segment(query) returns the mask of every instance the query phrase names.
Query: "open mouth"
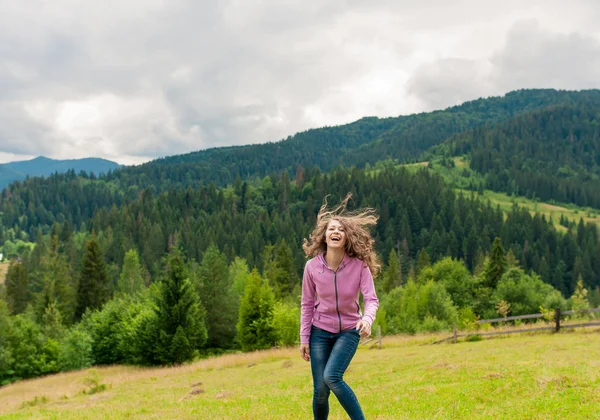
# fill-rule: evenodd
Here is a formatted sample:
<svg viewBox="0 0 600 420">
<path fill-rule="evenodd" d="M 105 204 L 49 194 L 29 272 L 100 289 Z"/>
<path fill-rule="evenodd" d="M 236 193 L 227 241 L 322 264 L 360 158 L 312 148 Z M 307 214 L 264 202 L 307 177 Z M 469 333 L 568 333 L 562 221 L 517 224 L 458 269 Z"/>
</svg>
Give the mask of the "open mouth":
<svg viewBox="0 0 600 420">
<path fill-rule="evenodd" d="M 341 238 L 337 237 L 330 237 L 330 240 L 333 242 L 337 242 L 341 241 Z"/>
</svg>

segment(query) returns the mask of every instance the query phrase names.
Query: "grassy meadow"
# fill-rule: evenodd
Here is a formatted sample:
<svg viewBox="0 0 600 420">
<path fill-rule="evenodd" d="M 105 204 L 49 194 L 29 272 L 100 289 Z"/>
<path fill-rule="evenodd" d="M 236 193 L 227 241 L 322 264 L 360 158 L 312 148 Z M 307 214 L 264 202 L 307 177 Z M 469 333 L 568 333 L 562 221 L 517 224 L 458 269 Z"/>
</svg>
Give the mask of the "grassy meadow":
<svg viewBox="0 0 600 420">
<path fill-rule="evenodd" d="M 600 209 L 596 209 L 588 207 L 580 207 L 573 204 L 550 203 L 537 201 L 521 196 L 511 196 L 505 193 L 496 192 L 489 190 L 485 190 L 480 194 L 475 191 L 467 190 L 467 186 L 471 183 L 478 184 L 483 182 L 483 178 L 477 173 L 468 168 L 468 163 L 464 158 L 458 157 L 453 158 L 455 166 L 451 168 L 443 166 L 438 163 L 432 163 L 432 170 L 442 176 L 446 181 L 455 186 L 457 192 L 461 192 L 466 195 L 474 194 L 484 201 L 490 201 L 493 206 L 499 205 L 503 212 L 508 213 L 512 208 L 515 202 L 521 207 L 529 209 L 532 215 L 536 213 L 545 215 L 547 219 L 552 218 L 556 229 L 560 231 L 566 231 L 567 229 L 559 224 L 562 215 L 572 222 L 578 223 L 582 217 L 586 223 L 590 222 L 595 224 L 600 227 Z M 429 162 L 420 162 L 412 164 L 402 165 L 410 169 L 418 170 L 418 169 L 429 165 Z"/>
<path fill-rule="evenodd" d="M 541 333 L 520 334 L 470 342 L 430 344 L 448 334 L 410 337 L 384 337 L 383 349 L 360 347 L 345 377 L 355 390 L 369 419 L 600 419 L 600 328 L 588 328 L 555 334 Z M 294 348 L 220 356 L 180 367 L 147 369 L 118 366 L 89 369 L 16 383 L 0 388 L 0 419 L 184 419 L 208 418 L 215 419 L 285 419 L 312 418 L 311 405 L 312 385 L 309 364 L 300 359 L 298 351 Z M 344 412 L 332 394 L 330 419 L 345 419 Z"/>
<path fill-rule="evenodd" d="M 545 215 L 547 219 L 552 218 L 557 229 L 566 231 L 566 227 L 559 225 L 559 221 L 562 215 L 573 222 L 578 223 L 581 218 L 587 223 L 590 222 L 600 226 L 600 211 L 596 209 L 578 207 L 574 205 L 553 204 L 542 202 L 536 202 L 530 199 L 523 197 L 512 197 L 506 194 L 485 190 L 484 193 L 479 195 L 481 199 L 490 201 L 494 205 L 499 205 L 504 212 L 509 212 L 515 202 L 521 207 L 525 207 L 529 209 L 531 214 L 539 213 Z M 463 191 L 468 195 L 471 191 Z"/>
</svg>

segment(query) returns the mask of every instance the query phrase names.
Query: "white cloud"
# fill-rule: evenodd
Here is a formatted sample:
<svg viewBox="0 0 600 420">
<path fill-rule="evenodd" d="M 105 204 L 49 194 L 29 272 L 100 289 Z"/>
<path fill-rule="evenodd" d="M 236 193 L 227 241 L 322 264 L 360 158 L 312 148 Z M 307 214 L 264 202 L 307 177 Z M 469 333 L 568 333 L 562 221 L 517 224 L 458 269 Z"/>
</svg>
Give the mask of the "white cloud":
<svg viewBox="0 0 600 420">
<path fill-rule="evenodd" d="M 279 140 L 306 128 L 350 122 L 367 115 L 389 116 L 430 110 L 518 88 L 539 87 L 574 88 L 598 87 L 599 56 L 597 20 L 600 6 L 589 0 L 566 4 L 558 0 L 487 2 L 464 0 L 449 3 L 440 0 L 363 2 L 355 0 L 327 0 L 306 3 L 299 0 L 228 1 L 154 0 L 114 0 L 84 3 L 68 0 L 15 2 L 0 0 L 0 162 L 16 156 L 44 155 L 56 158 L 99 156 L 125 163 L 138 163 L 154 157 L 182 153 L 208 147 Z"/>
</svg>

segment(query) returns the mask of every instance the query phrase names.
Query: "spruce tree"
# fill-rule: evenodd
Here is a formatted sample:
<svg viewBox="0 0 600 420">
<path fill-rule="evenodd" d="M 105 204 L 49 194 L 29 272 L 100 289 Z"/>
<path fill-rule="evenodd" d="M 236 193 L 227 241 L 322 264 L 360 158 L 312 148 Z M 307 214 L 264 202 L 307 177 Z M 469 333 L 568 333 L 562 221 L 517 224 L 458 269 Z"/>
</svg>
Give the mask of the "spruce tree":
<svg viewBox="0 0 600 420">
<path fill-rule="evenodd" d="M 227 348 L 232 346 L 236 332 L 235 327 L 237 303 L 229 276 L 229 270 L 225 256 L 213 245 L 206 250 L 199 268 L 200 290 L 200 297 L 206 311 L 206 325 L 208 333 L 207 347 Z"/>
<path fill-rule="evenodd" d="M 496 237 L 493 243 L 487 267 L 485 268 L 484 277 L 484 285 L 491 289 L 495 289 L 506 269 L 507 263 L 503 246 L 499 237 Z"/>
<path fill-rule="evenodd" d="M 52 238 L 48 254 L 41 259 L 41 277 L 43 286 L 43 290 L 37 295 L 37 309 L 40 319 L 49 305 L 54 305 L 56 310 L 60 312 L 61 318 L 65 323 L 70 324 L 73 320 L 76 307 L 76 287 L 73 282 L 71 275 L 71 267 L 67 260 L 65 255 L 59 252 L 59 245 L 58 236 L 54 235 Z"/>
<path fill-rule="evenodd" d="M 159 287 L 159 292 L 156 303 L 156 316 L 152 341 L 146 344 L 153 347 L 156 362 L 164 364 L 179 364 L 193 359 L 199 349 L 206 343 L 207 335 L 205 323 L 205 313 L 189 279 L 185 263 L 181 251 L 174 247 L 167 257 L 164 275 Z"/>
<path fill-rule="evenodd" d="M 277 277 L 273 280 L 278 286 L 281 297 L 285 297 L 290 296 L 295 286 L 299 284 L 300 280 L 295 265 L 295 263 L 291 248 L 286 243 L 285 239 L 282 239 L 275 253 L 275 264 L 277 268 Z"/>
<path fill-rule="evenodd" d="M 388 265 L 383 275 L 382 289 L 383 293 L 389 293 L 393 289 L 401 285 L 402 279 L 399 262 L 398 256 L 396 250 L 392 249 L 390 252 L 388 260 Z"/>
<path fill-rule="evenodd" d="M 242 258 L 236 257 L 229 267 L 229 275 L 231 280 L 233 293 L 238 303 L 244 293 L 245 287 L 247 283 L 249 275 L 250 275 L 247 262 Z"/>
<path fill-rule="evenodd" d="M 94 309 L 100 308 L 108 299 L 110 295 L 108 271 L 98 242 L 94 234 L 91 239 L 87 242 L 85 248 L 77 293 L 77 305 L 75 313 L 75 318 L 80 319 L 87 308 Z"/>
<path fill-rule="evenodd" d="M 421 270 L 430 264 L 430 258 L 425 248 L 422 248 L 417 257 L 417 264 L 415 268 L 416 276 L 418 276 Z"/>
<path fill-rule="evenodd" d="M 6 295 L 10 310 L 13 315 L 22 313 L 25 309 L 29 301 L 28 280 L 28 276 L 24 266 L 21 262 L 12 262 L 9 267 L 6 277 Z"/>
<path fill-rule="evenodd" d="M 144 288 L 144 282 L 139 261 L 139 257 L 137 251 L 134 249 L 130 249 L 125 256 L 123 266 L 118 283 L 118 291 L 124 294 L 132 295 L 140 291 Z"/>
<path fill-rule="evenodd" d="M 240 303 L 239 319 L 237 325 L 238 337 L 238 341 L 243 351 L 250 351 L 260 349 L 270 348 L 276 344 L 276 336 L 273 324 L 274 299 L 272 290 L 266 281 L 262 280 L 256 269 L 254 269 L 249 277 L 243 297 Z"/>
</svg>

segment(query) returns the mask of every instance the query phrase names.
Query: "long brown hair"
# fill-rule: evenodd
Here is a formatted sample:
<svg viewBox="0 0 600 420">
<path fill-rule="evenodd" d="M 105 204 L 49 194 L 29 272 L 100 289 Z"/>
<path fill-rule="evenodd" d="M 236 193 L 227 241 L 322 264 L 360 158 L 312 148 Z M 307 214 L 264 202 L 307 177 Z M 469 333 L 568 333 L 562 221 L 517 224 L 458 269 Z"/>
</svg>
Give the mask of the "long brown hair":
<svg viewBox="0 0 600 420">
<path fill-rule="evenodd" d="M 310 236 L 309 240 L 304 239 L 303 247 L 305 254 L 309 257 L 314 257 L 321 253 L 325 253 L 327 248 L 325 236 L 328 224 L 332 220 L 338 220 L 340 224 L 344 227 L 346 234 L 346 238 L 345 251 L 348 256 L 357 258 L 364 262 L 369 268 L 374 278 L 382 268 L 376 254 L 373 248 L 374 242 L 367 227 L 376 225 L 378 218 L 375 209 L 369 208 L 361 209 L 350 212 L 346 209 L 351 196 L 349 193 L 338 205 L 331 209 L 327 210 L 327 197 L 325 197 L 324 202 L 319 211 L 317 218 L 316 225 Z"/>
</svg>

